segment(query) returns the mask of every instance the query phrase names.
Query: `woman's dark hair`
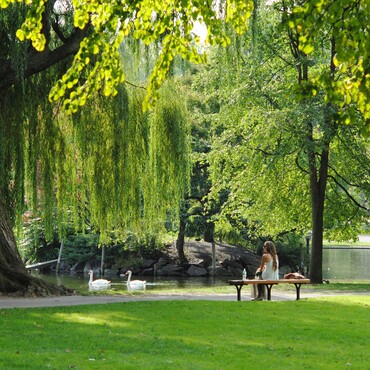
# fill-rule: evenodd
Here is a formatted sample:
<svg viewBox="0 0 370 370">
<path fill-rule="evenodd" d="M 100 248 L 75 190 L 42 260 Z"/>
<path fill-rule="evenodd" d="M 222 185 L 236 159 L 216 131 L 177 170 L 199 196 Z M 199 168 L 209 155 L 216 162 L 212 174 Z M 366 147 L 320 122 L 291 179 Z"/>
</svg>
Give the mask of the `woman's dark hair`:
<svg viewBox="0 0 370 370">
<path fill-rule="evenodd" d="M 276 270 L 277 268 L 277 257 L 276 248 L 273 242 L 271 241 L 267 241 L 264 243 L 264 247 L 266 247 L 268 253 L 272 256 L 273 260 L 273 269 Z"/>
</svg>

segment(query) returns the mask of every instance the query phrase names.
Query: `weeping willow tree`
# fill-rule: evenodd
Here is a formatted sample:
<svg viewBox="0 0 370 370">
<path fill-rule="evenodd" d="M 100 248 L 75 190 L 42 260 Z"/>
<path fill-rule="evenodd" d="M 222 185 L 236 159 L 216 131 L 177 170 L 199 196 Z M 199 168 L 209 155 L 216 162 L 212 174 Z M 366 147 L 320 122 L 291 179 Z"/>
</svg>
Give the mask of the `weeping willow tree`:
<svg viewBox="0 0 370 370">
<path fill-rule="evenodd" d="M 68 115 L 60 115 L 58 126 L 70 133 L 68 149 L 59 161 L 59 165 L 62 170 L 62 176 L 58 175 L 61 205 L 61 214 L 67 215 L 72 203 L 74 219 L 81 220 L 87 217 L 92 225 L 97 225 L 102 243 L 109 241 L 109 234 L 114 230 L 118 233 L 123 230 L 157 230 L 167 218 L 178 213 L 178 203 L 185 191 L 190 169 L 188 138 L 189 132 L 185 101 L 179 99 L 179 93 L 169 83 L 161 89 L 158 103 L 153 111 L 144 113 L 142 109 L 144 95 L 141 91 L 121 87 L 118 95 L 113 98 L 107 98 L 97 94 L 70 120 Z M 83 215 L 88 209 L 89 215 Z"/>
<path fill-rule="evenodd" d="M 151 110 L 143 111 L 143 100 L 145 96 L 143 89 L 120 84 L 115 97 L 107 97 L 98 90 L 92 93 L 84 106 L 74 114 L 66 114 L 58 102 L 50 104 L 47 94 L 72 60 L 68 57 L 77 51 L 79 30 L 71 32 L 69 38 L 59 39 L 59 63 L 52 63 L 48 54 L 45 59 L 33 49 L 14 42 L 14 35 L 23 18 L 24 10 L 21 5 L 1 13 L 1 47 L 0 90 L 0 230 L 0 292 L 7 294 L 30 295 L 61 294 L 69 293 L 67 289 L 54 286 L 30 275 L 26 270 L 17 248 L 14 229 L 21 226 L 23 213 L 27 211 L 43 220 L 48 238 L 57 229 L 62 236 L 66 225 L 72 221 L 82 230 L 86 219 L 100 235 L 101 244 L 107 242 L 112 232 L 118 235 L 126 230 L 157 230 L 168 217 L 177 215 L 179 202 L 185 191 L 190 173 L 189 148 L 189 128 L 185 101 L 169 80 L 159 91 L 157 105 Z M 63 46 L 69 50 L 61 54 Z"/>
<path fill-rule="evenodd" d="M 1 138 L 8 138 L 1 143 L 1 212 L 0 285 L 2 293 L 23 290 L 37 293 L 41 283 L 43 289 L 51 289 L 27 273 L 18 254 L 12 228 L 19 221 L 23 211 L 27 209 L 40 216 L 45 223 L 46 232 L 51 236 L 56 226 L 62 235 L 64 225 L 73 221 L 82 228 L 86 219 L 100 233 L 101 243 L 107 242 L 112 231 L 117 234 L 128 229 L 151 231 L 158 228 L 171 215 L 176 216 L 179 200 L 183 197 L 189 175 L 188 127 L 185 103 L 169 84 L 162 89 L 158 103 L 152 112 L 143 113 L 142 107 L 143 93 L 121 86 L 117 97 L 107 99 L 97 93 L 91 98 L 86 106 L 73 116 L 66 115 L 56 107 L 52 107 L 41 94 L 34 93 L 46 87 L 41 76 L 32 85 L 33 95 L 27 88 L 24 96 L 15 98 L 20 109 L 14 110 L 10 104 L 2 104 L 0 116 Z"/>
</svg>

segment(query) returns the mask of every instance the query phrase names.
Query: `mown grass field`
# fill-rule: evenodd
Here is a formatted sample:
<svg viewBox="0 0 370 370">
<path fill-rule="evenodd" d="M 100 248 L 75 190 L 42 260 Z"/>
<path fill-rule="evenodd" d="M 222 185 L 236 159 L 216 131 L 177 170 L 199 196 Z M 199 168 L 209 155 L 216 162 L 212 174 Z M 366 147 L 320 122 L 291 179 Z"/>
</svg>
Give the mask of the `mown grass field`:
<svg viewBox="0 0 370 370">
<path fill-rule="evenodd" d="M 117 303 L 113 304 L 31 309 L 0 309 L 1 334 L 0 339 L 0 369 L 7 369 L 244 369 L 369 369 L 370 295 L 343 296 L 305 299 L 298 301 L 243 302 L 231 301 L 160 301 Z"/>
</svg>

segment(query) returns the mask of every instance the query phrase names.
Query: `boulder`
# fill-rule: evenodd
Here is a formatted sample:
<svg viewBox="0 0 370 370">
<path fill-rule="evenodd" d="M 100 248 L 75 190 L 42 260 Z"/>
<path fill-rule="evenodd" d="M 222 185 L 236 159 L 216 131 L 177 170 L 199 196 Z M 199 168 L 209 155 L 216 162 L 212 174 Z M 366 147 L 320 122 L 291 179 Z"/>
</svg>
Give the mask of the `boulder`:
<svg viewBox="0 0 370 370">
<path fill-rule="evenodd" d="M 75 263 L 70 269 L 70 272 L 73 273 L 82 272 L 84 271 L 85 263 L 86 262 L 79 262 Z"/>
<path fill-rule="evenodd" d="M 254 277 L 256 271 L 259 266 L 260 265 L 252 265 L 248 264 L 247 266 L 246 264 L 247 277 Z"/>
<path fill-rule="evenodd" d="M 252 264 L 259 265 L 261 260 L 261 257 L 249 252 L 245 254 L 240 256 L 239 259 L 242 264 L 246 266 Z"/>
<path fill-rule="evenodd" d="M 142 271 L 142 275 L 145 276 L 154 276 L 154 268 L 147 268 L 143 270 Z"/>
<path fill-rule="evenodd" d="M 235 268 L 230 266 L 229 265 L 227 269 L 230 273 L 230 275 L 238 279 L 242 279 L 242 269 L 240 268 Z"/>
<path fill-rule="evenodd" d="M 222 263 L 221 261 L 221 265 L 226 268 L 229 269 L 229 267 L 236 269 L 242 270 L 243 268 L 242 264 L 240 262 L 233 259 L 225 259 Z"/>
<path fill-rule="evenodd" d="M 194 259 L 191 263 L 192 264 L 189 266 L 195 265 L 193 266 L 202 267 L 207 267 L 209 264 L 203 259 Z"/>
<path fill-rule="evenodd" d="M 196 266 L 192 264 L 186 272 L 189 276 L 208 276 L 208 271 L 203 267 Z"/>
<path fill-rule="evenodd" d="M 227 269 L 222 266 L 216 266 L 214 275 L 217 276 L 231 276 L 231 274 Z M 212 277 L 213 274 L 213 270 L 212 267 L 208 269 L 209 273 Z"/>
<path fill-rule="evenodd" d="M 184 268 L 175 264 L 168 264 L 157 270 L 157 275 L 178 276 L 182 276 L 180 275 L 184 274 Z"/>
<path fill-rule="evenodd" d="M 158 262 L 154 264 L 154 269 L 157 270 L 158 270 L 165 266 L 169 263 L 169 260 L 164 257 L 161 257 L 158 261 Z"/>
<path fill-rule="evenodd" d="M 146 269 L 153 267 L 155 263 L 155 260 L 151 259 L 144 259 L 142 263 L 143 268 Z"/>
</svg>

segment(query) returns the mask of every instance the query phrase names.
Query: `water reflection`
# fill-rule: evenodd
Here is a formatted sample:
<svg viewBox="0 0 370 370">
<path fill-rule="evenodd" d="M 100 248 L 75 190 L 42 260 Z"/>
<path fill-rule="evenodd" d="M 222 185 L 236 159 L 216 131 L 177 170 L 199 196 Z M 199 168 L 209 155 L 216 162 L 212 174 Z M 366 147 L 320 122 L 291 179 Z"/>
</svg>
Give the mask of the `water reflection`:
<svg viewBox="0 0 370 370">
<path fill-rule="evenodd" d="M 142 291 L 140 292 L 146 291 L 146 285 L 140 285 L 142 286 L 136 285 L 129 285 L 131 284 L 127 285 L 127 289 L 129 292 Z"/>
<path fill-rule="evenodd" d="M 323 279 L 337 279 L 360 280 L 366 280 L 370 279 L 370 274 L 368 266 L 370 265 L 370 247 L 326 247 L 323 251 Z"/>
<path fill-rule="evenodd" d="M 323 279 L 330 279 L 363 280 L 370 280 L 370 271 L 368 267 L 370 264 L 370 247 L 357 248 L 349 247 L 326 247 L 323 251 Z M 150 293 L 151 290 L 163 290 L 163 291 L 182 288 L 211 287 L 214 286 L 225 286 L 232 277 L 159 277 L 155 278 L 151 277 L 145 277 L 146 281 L 145 291 Z M 48 281 L 74 289 L 80 293 L 88 293 L 89 274 L 61 275 L 57 275 L 53 274 L 49 275 L 43 275 L 34 270 L 32 273 L 37 275 Z M 126 283 L 127 277 L 109 276 L 108 279 L 111 280 L 111 288 L 114 290 L 129 290 Z"/>
<path fill-rule="evenodd" d="M 213 286 L 225 286 L 232 277 L 151 277 L 145 277 L 146 283 L 144 290 L 150 293 L 151 290 L 169 290 L 181 288 L 212 287 Z M 63 285 L 69 288 L 74 289 L 80 293 L 85 293 L 89 292 L 89 274 L 58 274 L 60 275 L 52 274 L 43 274 L 33 269 L 32 274 L 37 276 L 45 280 L 59 285 Z M 136 290 L 135 287 L 128 287 L 126 283 L 127 278 L 116 276 L 105 277 L 111 281 L 111 290 L 121 290 L 131 291 Z M 143 290 L 142 286 L 139 290 Z"/>
</svg>

